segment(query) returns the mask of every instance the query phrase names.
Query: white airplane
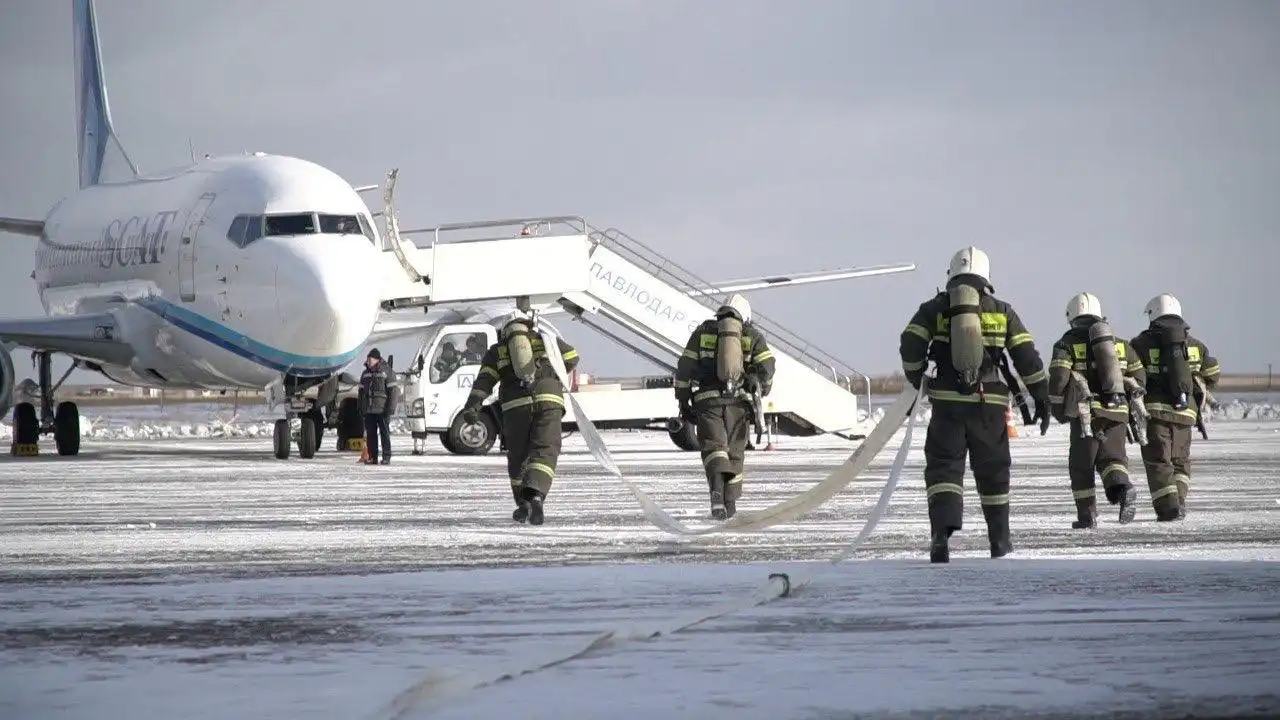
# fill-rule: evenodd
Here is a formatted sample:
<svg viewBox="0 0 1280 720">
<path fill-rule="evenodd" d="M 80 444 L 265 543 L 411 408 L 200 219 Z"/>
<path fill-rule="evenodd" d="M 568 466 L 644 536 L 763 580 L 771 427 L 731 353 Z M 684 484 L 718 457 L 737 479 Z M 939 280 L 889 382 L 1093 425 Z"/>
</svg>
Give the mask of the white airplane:
<svg viewBox="0 0 1280 720">
<path fill-rule="evenodd" d="M 302 159 L 258 153 L 208 158 L 189 167 L 143 176 L 129 158 L 112 127 L 92 0 L 73 0 L 74 53 L 80 189 L 55 205 L 42 220 L 0 218 L 0 230 L 39 238 L 33 275 L 46 318 L 0 321 L 0 415 L 7 412 L 13 401 L 14 369 L 10 351 L 19 346 L 34 350 L 41 402 L 14 405 L 14 454 L 34 454 L 39 435 L 53 434 L 60 455 L 79 454 L 79 413 L 74 403 L 52 401 L 58 386 L 50 375 L 50 357 L 58 353 L 119 383 L 143 387 L 225 390 L 264 389 L 286 408 L 275 429 L 276 457 L 287 458 L 292 441 L 288 418 L 300 418 L 299 456 L 313 456 L 325 423 L 320 401 L 302 397 L 304 390 L 324 384 L 317 395 L 336 395 L 339 374 L 372 343 L 412 332 L 421 325 L 381 317 L 379 290 L 370 282 L 381 243 L 371 212 L 353 187 L 330 170 Z M 123 161 L 120 177 L 112 179 L 108 161 Z M 351 419 L 339 418 L 340 435 Z"/>
<path fill-rule="evenodd" d="M 381 252 L 403 253 L 388 189 L 384 212 L 373 214 L 359 195 L 378 186 L 354 188 L 330 170 L 302 159 L 258 153 L 208 158 L 187 167 L 144 176 L 128 156 L 114 131 L 108 104 L 92 0 L 72 0 L 80 189 L 55 205 L 42 220 L 0 217 L 0 231 L 38 237 L 33 277 L 46 317 L 0 321 L 0 416 L 13 407 L 14 454 L 33 454 L 41 435 L 52 434 L 60 455 L 80 453 L 79 410 L 73 402 L 54 402 L 57 389 L 76 366 L 95 371 L 116 383 L 151 388 L 267 391 L 272 407 L 284 405 L 274 433 L 275 456 L 287 459 L 293 442 L 290 419 L 300 420 L 296 440 L 300 457 L 313 457 L 325 427 L 336 427 L 339 441 L 363 435 L 353 398 L 335 404 L 341 384 L 355 381 L 342 371 L 371 345 L 447 323 L 486 318 L 513 307 L 507 303 L 449 310 L 439 304 L 415 320 L 381 314 L 396 307 L 369 278 L 379 277 Z M 756 289 L 914 270 L 912 265 L 733 281 L 732 286 L 690 289 L 689 295 Z M 38 372 L 39 403 L 13 403 L 15 373 L 11 353 L 17 346 L 32 349 Z M 73 366 L 55 383 L 50 369 L 54 354 L 71 357 Z M 374 221 L 376 214 L 393 221 L 382 234 Z"/>
</svg>

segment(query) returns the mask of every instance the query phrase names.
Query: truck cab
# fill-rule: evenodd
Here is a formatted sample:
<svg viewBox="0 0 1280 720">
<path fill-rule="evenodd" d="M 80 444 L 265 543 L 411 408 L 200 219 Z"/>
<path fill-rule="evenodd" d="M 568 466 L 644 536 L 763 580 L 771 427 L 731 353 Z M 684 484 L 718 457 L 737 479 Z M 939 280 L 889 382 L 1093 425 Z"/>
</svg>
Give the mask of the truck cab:
<svg viewBox="0 0 1280 720">
<path fill-rule="evenodd" d="M 499 436 L 497 419 L 490 406 L 497 395 L 488 398 L 479 422 L 471 425 L 464 424 L 459 415 L 469 395 L 486 350 L 497 341 L 497 331 L 493 326 L 483 323 L 442 325 L 428 332 L 405 375 L 403 383 L 403 407 L 414 442 L 414 454 L 423 454 L 419 443 L 432 434 L 438 434 L 444 447 L 454 454 L 485 454 Z"/>
</svg>

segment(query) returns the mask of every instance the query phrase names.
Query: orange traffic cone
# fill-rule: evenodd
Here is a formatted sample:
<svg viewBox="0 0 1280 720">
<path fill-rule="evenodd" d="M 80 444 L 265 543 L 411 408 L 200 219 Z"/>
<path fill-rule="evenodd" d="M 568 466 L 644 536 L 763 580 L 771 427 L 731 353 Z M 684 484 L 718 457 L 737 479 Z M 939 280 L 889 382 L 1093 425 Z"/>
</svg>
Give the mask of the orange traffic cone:
<svg viewBox="0 0 1280 720">
<path fill-rule="evenodd" d="M 1006 416 L 1007 436 L 1010 438 L 1015 438 L 1019 437 L 1019 432 L 1014 422 L 1011 404 L 1006 407 Z"/>
</svg>

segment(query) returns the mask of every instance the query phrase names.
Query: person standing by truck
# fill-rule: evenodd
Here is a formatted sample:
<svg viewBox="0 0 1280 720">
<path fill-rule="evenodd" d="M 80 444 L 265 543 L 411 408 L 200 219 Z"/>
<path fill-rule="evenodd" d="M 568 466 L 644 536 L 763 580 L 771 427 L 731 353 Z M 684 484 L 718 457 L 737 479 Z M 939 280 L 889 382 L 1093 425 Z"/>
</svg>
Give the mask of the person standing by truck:
<svg viewBox="0 0 1280 720">
<path fill-rule="evenodd" d="M 370 465 L 378 464 L 389 465 L 391 457 L 389 419 L 394 410 L 394 376 L 388 367 L 383 363 L 381 353 L 377 348 L 373 348 L 368 353 L 360 380 L 358 392 L 358 407 L 364 418 L 367 459 L 363 462 Z M 381 458 L 379 458 L 379 440 L 381 451 Z"/>
</svg>

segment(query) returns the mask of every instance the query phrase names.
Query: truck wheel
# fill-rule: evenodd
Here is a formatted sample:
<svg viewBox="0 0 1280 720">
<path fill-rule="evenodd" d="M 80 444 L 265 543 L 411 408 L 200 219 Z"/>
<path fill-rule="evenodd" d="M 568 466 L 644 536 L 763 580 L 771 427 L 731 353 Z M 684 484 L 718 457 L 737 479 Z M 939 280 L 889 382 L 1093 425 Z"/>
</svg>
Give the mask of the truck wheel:
<svg viewBox="0 0 1280 720">
<path fill-rule="evenodd" d="M 697 437 L 695 424 L 688 422 L 684 422 L 677 429 L 669 430 L 669 437 L 676 446 L 682 450 L 690 452 L 698 451 L 700 447 Z"/>
<path fill-rule="evenodd" d="M 450 433 L 447 431 L 438 434 L 442 445 L 448 452 L 456 454 L 458 452 L 450 439 Z"/>
<path fill-rule="evenodd" d="M 455 416 L 448 431 L 448 443 L 445 448 L 456 454 L 467 455 L 483 455 L 489 451 L 497 438 L 498 430 L 496 422 L 490 412 L 481 412 L 476 423 L 469 425 L 463 422 L 461 413 Z"/>
</svg>

